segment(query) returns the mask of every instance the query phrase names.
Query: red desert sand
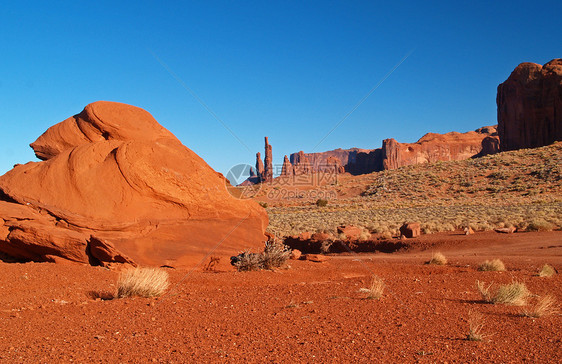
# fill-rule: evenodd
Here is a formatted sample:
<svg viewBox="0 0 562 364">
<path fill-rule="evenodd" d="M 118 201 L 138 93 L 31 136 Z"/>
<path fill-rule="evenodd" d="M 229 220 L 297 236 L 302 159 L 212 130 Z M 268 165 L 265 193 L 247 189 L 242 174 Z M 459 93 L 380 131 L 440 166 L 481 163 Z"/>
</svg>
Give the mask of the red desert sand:
<svg viewBox="0 0 562 364">
<path fill-rule="evenodd" d="M 428 363 L 481 362 L 513 363 L 526 361 L 531 362 L 554 363 L 560 361 L 562 316 L 556 314 L 535 319 L 519 316 L 524 307 L 484 303 L 475 286 L 477 280 L 488 283 L 505 284 L 516 280 L 524 283 L 533 294 L 554 296 L 558 306 L 562 299 L 562 277 L 558 274 L 549 278 L 537 276 L 538 269 L 545 263 L 560 268 L 562 261 L 561 232 L 500 234 L 493 232 L 478 233 L 467 236 L 460 232 L 441 233 L 408 240 L 410 251 L 394 253 L 332 255 L 327 262 L 289 261 L 290 269 L 239 273 L 223 261 L 216 272 L 191 271 L 186 269 L 165 269 L 170 275 L 170 288 L 159 298 L 110 299 L 117 291 L 118 271 L 84 265 L 63 265 L 48 263 L 9 264 L 0 262 L 1 289 L 0 304 L 0 360 L 7 362 L 193 362 L 417 362 Z M 470 311 L 482 314 L 484 323 L 481 342 L 467 340 Z M 367 299 L 361 288 L 369 288 L 373 274 L 383 279 L 385 288 L 381 299 Z M 508 272 L 479 272 L 478 265 L 484 261 L 499 258 L 505 263 Z M 438 250 L 450 261 L 444 267 L 423 264 Z"/>
</svg>

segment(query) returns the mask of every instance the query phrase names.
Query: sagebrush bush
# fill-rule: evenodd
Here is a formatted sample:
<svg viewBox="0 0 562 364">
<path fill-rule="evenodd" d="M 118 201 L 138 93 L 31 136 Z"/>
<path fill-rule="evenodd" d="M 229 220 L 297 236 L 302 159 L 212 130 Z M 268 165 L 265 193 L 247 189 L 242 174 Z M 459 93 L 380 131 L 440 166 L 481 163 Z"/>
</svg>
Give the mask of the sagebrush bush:
<svg viewBox="0 0 562 364">
<path fill-rule="evenodd" d="M 159 296 L 165 292 L 169 285 L 168 278 L 168 273 L 161 269 L 155 268 L 134 268 L 122 272 L 119 276 L 117 286 L 118 284 L 118 290 L 117 297 L 121 298 L 134 296 L 147 297 L 154 297 Z"/>
<path fill-rule="evenodd" d="M 291 249 L 286 245 L 273 241 L 275 242 L 267 242 L 265 245 L 264 251 L 260 253 L 253 253 L 246 251 L 236 256 L 231 257 L 231 264 L 236 267 L 238 271 L 253 271 L 263 269 L 271 269 L 280 267 L 284 265 L 290 257 Z"/>
<path fill-rule="evenodd" d="M 483 315 L 479 312 L 470 310 L 468 316 L 469 332 L 467 335 L 467 340 L 472 341 L 482 341 L 485 336 L 482 331 L 485 324 Z"/>
<path fill-rule="evenodd" d="M 484 262 L 479 265 L 478 270 L 481 271 L 506 271 L 505 266 L 503 262 L 499 259 L 495 259 L 490 261 L 489 260 L 485 260 Z"/>
<path fill-rule="evenodd" d="M 319 199 L 316 201 L 316 205 L 319 207 L 323 207 L 327 206 L 328 202 L 328 200 L 324 199 Z"/>
<path fill-rule="evenodd" d="M 283 266 L 287 261 L 290 257 L 291 253 L 291 249 L 286 245 L 276 242 L 266 242 L 264 250 L 262 254 L 262 269 L 268 269 L 277 268 Z"/>
<path fill-rule="evenodd" d="M 254 271 L 258 270 L 262 268 L 262 257 L 260 253 L 253 253 L 249 251 L 244 251 L 238 255 L 231 258 L 231 264 L 236 267 L 238 271 Z"/>
</svg>

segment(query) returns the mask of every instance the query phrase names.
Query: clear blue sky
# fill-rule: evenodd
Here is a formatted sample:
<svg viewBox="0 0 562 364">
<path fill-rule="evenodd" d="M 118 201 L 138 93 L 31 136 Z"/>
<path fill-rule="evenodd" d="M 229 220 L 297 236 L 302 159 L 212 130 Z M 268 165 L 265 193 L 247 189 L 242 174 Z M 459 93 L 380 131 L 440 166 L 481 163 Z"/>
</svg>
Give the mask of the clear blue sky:
<svg viewBox="0 0 562 364">
<path fill-rule="evenodd" d="M 196 2 L 130 1 L 15 1 L 2 3 L 0 11 L 0 175 L 14 165 L 36 159 L 28 145 L 53 124 L 81 111 L 86 104 L 99 100 L 118 101 L 142 107 L 217 170 L 225 174 L 233 164 L 254 162 L 256 151 L 263 152 L 263 136 L 269 136 L 276 164 L 282 162 L 283 155 L 302 150 L 309 152 L 378 82 L 409 53 L 408 57 L 315 151 L 354 147 L 379 148 L 382 139 L 392 137 L 403 142 L 413 142 L 427 132 L 467 131 L 496 123 L 496 86 L 507 78 L 517 64 L 527 61 L 543 64 L 562 55 L 561 21 L 562 1 L 545 1 L 535 4 L 517 1 L 467 2 L 463 6 L 455 2 L 387 1 L 206 1 Z M 244 143 L 240 143 L 184 88 L 186 84 Z"/>
</svg>

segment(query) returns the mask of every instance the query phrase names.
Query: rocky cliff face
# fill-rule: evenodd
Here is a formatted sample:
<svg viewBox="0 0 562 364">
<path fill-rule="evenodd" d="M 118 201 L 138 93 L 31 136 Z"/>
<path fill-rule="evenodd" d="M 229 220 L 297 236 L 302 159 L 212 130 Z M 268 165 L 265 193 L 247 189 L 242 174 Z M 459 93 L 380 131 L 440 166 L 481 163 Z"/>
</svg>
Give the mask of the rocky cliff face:
<svg viewBox="0 0 562 364">
<path fill-rule="evenodd" d="M 497 97 L 498 132 L 501 150 L 513 150 L 523 148 L 530 148 L 544 146 L 562 140 L 562 59 L 554 59 L 543 66 L 533 63 L 522 63 L 516 67 L 507 80 L 498 86 Z"/>
<path fill-rule="evenodd" d="M 495 127 L 487 127 L 465 133 L 452 132 L 444 134 L 429 133 L 425 135 L 415 143 L 399 143 L 393 139 L 386 139 L 383 141 L 382 154 L 382 159 L 383 169 L 393 169 L 408 165 L 437 162 L 438 161 L 461 160 L 467 159 L 475 156 L 482 155 L 483 146 L 482 144 L 484 139 L 495 134 Z M 492 154 L 498 152 L 494 147 L 493 143 L 486 144 L 488 154 Z"/>
<path fill-rule="evenodd" d="M 295 168 L 306 173 L 328 170 L 346 171 L 352 174 L 364 174 L 387 169 L 393 169 L 407 165 L 452 160 L 460 160 L 483 155 L 497 153 L 499 149 L 499 144 L 495 126 L 489 126 L 465 133 L 452 132 L 445 134 L 428 133 L 415 143 L 400 143 L 393 139 L 385 139 L 381 148 L 371 150 L 354 148 L 350 149 L 340 149 L 318 153 L 308 153 L 300 152 L 291 154 L 291 161 Z"/>
</svg>

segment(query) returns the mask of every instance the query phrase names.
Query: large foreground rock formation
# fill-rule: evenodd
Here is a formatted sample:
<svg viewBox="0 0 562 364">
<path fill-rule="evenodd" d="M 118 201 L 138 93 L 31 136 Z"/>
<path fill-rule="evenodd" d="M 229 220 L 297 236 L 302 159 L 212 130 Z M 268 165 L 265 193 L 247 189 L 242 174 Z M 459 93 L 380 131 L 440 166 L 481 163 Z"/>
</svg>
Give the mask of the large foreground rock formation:
<svg viewBox="0 0 562 364">
<path fill-rule="evenodd" d="M 522 63 L 516 67 L 507 80 L 498 86 L 497 97 L 498 131 L 501 143 L 501 150 L 503 151 L 544 146 L 562 140 L 562 59 L 554 59 L 543 66 L 533 63 Z"/>
<path fill-rule="evenodd" d="M 227 181 L 154 119 L 149 113 L 137 107 L 111 102 L 96 102 L 87 106 L 81 113 L 51 127 L 31 145 L 40 161 L 17 166 L 0 178 L 0 252 L 16 259 L 39 261 L 70 261 L 104 265 L 114 262 L 149 265 L 193 266 L 208 254 L 230 256 L 246 248 L 260 246 L 265 239 L 264 233 L 268 220 L 266 213 L 256 202 L 234 199 L 226 189 Z"/>
</svg>

